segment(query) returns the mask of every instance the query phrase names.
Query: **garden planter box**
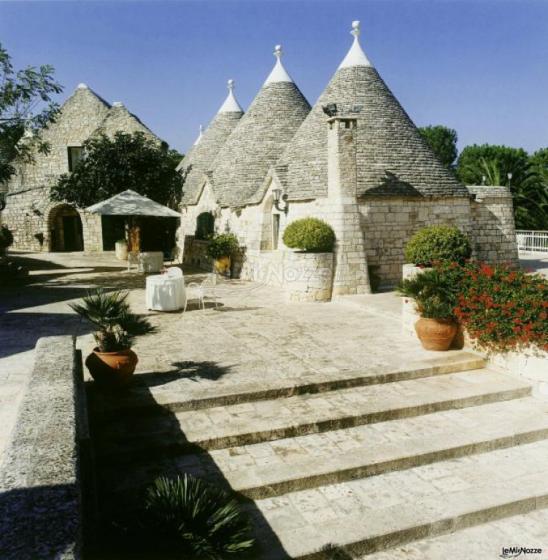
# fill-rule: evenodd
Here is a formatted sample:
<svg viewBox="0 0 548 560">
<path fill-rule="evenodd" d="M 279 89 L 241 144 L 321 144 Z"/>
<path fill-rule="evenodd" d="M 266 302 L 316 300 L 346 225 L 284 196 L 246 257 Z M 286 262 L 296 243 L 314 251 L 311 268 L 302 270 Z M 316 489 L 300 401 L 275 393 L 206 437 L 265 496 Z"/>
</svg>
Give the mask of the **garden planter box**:
<svg viewBox="0 0 548 560">
<path fill-rule="evenodd" d="M 287 299 L 291 302 L 304 302 L 327 301 L 331 299 L 333 279 L 333 253 L 320 253 L 288 252 L 284 264 L 284 287 Z"/>
</svg>

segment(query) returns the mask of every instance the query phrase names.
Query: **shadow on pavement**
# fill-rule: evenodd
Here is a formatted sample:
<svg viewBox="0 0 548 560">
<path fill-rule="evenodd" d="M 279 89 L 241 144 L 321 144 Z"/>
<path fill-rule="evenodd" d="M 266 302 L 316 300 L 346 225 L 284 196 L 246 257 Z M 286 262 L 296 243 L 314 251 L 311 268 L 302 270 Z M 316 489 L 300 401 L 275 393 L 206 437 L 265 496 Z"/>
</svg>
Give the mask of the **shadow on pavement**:
<svg viewBox="0 0 548 560">
<path fill-rule="evenodd" d="M 174 477 L 184 472 L 203 477 L 231 492 L 230 485 L 207 450 L 195 445 L 189 445 L 186 435 L 175 414 L 157 403 L 147 387 L 157 385 L 155 377 L 159 377 L 162 383 L 169 383 L 169 377 L 179 373 L 156 374 L 151 372 L 138 375 L 139 379 L 145 381 L 145 386 L 136 386 L 138 393 L 138 405 L 135 409 L 127 408 L 127 403 L 115 414 L 104 415 L 105 408 L 111 410 L 115 407 L 116 395 L 101 393 L 91 381 L 87 385 L 91 430 L 97 477 L 97 498 L 98 508 L 92 542 L 88 542 L 85 557 L 90 560 L 173 560 L 182 556 L 174 554 L 161 555 L 155 550 L 145 550 L 142 543 L 127 527 L 132 524 L 133 516 L 143 506 L 145 488 L 158 476 Z M 242 496 L 235 496 L 240 500 L 254 527 L 260 528 L 261 540 L 250 555 L 239 554 L 226 556 L 235 560 L 247 558 L 277 560 L 288 560 L 289 557 L 265 519 L 253 502 Z M 187 370 L 215 377 L 225 374 L 227 368 L 221 368 L 210 362 L 185 362 Z M 133 426 L 129 434 L 121 434 L 112 429 L 117 419 L 127 425 Z M 141 412 L 144 407 L 148 410 L 145 435 L 140 436 L 138 431 L 143 419 Z M 126 402 L 131 396 L 131 389 L 121 396 Z"/>
</svg>

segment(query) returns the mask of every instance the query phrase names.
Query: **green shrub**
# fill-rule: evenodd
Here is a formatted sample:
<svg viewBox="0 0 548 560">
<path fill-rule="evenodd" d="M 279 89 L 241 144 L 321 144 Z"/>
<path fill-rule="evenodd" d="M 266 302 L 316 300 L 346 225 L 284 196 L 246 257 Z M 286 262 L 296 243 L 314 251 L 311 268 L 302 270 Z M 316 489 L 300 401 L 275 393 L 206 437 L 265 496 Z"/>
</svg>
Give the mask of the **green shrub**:
<svg viewBox="0 0 548 560">
<path fill-rule="evenodd" d="M 442 319 L 450 320 L 455 319 L 454 309 L 457 304 L 459 285 L 452 276 L 437 268 L 433 268 L 425 271 L 412 278 L 403 280 L 398 287 L 398 291 L 401 295 L 415 299 L 417 310 L 423 318 Z"/>
<path fill-rule="evenodd" d="M 14 239 L 11 231 L 3 224 L 0 228 L 0 250 L 6 249 L 13 244 Z"/>
<path fill-rule="evenodd" d="M 283 242 L 287 247 L 301 250 L 307 252 L 332 252 L 335 242 L 335 235 L 330 225 L 319 219 L 310 217 L 296 220 L 289 224 L 285 230 L 283 236 Z"/>
<path fill-rule="evenodd" d="M 237 502 L 222 490 L 188 474 L 172 479 L 160 477 L 147 490 L 143 522 L 144 528 L 150 539 L 160 550 L 171 551 L 173 558 L 193 558 L 219 560 L 231 557 L 239 558 L 252 547 L 254 543 L 248 518 L 241 510 Z"/>
<path fill-rule="evenodd" d="M 128 292 L 117 291 L 107 294 L 103 289 L 88 292 L 87 296 L 82 299 L 82 303 L 74 303 L 68 304 L 75 312 L 92 323 L 98 329 L 93 334 L 100 352 L 113 352 L 125 350 L 131 347 L 134 339 L 138 336 L 154 332 L 155 329 L 146 318 L 131 313 L 127 302 Z"/>
<path fill-rule="evenodd" d="M 209 240 L 207 247 L 207 255 L 214 259 L 231 256 L 236 253 L 239 247 L 237 238 L 234 234 L 228 233 L 216 235 Z"/>
<path fill-rule="evenodd" d="M 434 225 L 420 230 L 414 234 L 407 244 L 405 250 L 405 258 L 407 262 L 420 266 L 431 266 L 433 262 L 442 261 L 451 261 L 462 263 L 471 256 L 471 246 L 467 237 L 457 228 L 452 226 Z"/>
</svg>

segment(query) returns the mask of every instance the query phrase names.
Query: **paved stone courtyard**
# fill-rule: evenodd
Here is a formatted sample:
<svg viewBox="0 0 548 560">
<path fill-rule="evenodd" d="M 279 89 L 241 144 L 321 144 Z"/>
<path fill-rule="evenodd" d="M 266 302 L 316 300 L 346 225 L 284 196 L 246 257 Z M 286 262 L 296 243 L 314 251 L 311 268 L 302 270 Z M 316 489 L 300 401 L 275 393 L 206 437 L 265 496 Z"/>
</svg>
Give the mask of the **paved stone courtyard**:
<svg viewBox="0 0 548 560">
<path fill-rule="evenodd" d="M 511 517 L 450 534 L 426 539 L 364 558 L 445 558 L 457 554 L 467 558 L 498 558 L 502 546 L 548 546 L 545 511 L 533 511 L 537 493 L 544 491 L 544 466 L 548 457 L 548 404 L 531 398 L 524 383 L 483 368 L 482 358 L 467 352 L 425 352 L 412 334 L 402 330 L 399 299 L 392 293 L 350 297 L 330 304 L 286 304 L 281 291 L 264 285 L 237 281 L 221 281 L 217 289 L 218 309 L 209 298 L 204 312 L 192 304 L 186 314 L 149 312 L 144 307 L 144 275 L 128 271 L 109 254 L 91 257 L 78 254 L 29 255 L 22 256 L 32 268 L 30 284 L 0 291 L 2 345 L 0 357 L 0 453 L 7 440 L 32 361 L 34 343 L 40 336 L 75 333 L 85 356 L 94 345 L 90 330 L 66 305 L 94 286 L 129 289 L 133 311 L 148 315 L 158 331 L 139 340 L 134 348 L 139 356 L 135 386 L 128 395 L 100 403 L 101 414 L 118 416 L 97 451 L 100 465 L 99 480 L 104 492 L 114 497 L 139 487 L 161 472 L 188 471 L 213 477 L 220 476 L 242 495 L 256 500 L 250 511 L 266 540 L 277 534 L 293 557 L 307 553 L 305 543 L 329 544 L 332 534 L 375 542 L 374 531 L 386 531 L 395 517 L 435 527 L 439 515 L 459 520 L 466 508 L 494 509 L 500 496 L 513 502 L 505 510 Z M 331 558 L 360 558 L 360 548 L 350 549 Z M 185 268 L 185 282 L 201 280 L 203 273 Z M 189 444 L 208 451 L 197 455 L 183 453 Z M 140 414 L 160 404 L 169 414 Z M 431 465 L 419 458 L 435 455 L 440 462 Z M 119 461 L 129 461 L 133 469 L 121 470 Z M 421 503 L 420 520 L 415 505 Z"/>
</svg>

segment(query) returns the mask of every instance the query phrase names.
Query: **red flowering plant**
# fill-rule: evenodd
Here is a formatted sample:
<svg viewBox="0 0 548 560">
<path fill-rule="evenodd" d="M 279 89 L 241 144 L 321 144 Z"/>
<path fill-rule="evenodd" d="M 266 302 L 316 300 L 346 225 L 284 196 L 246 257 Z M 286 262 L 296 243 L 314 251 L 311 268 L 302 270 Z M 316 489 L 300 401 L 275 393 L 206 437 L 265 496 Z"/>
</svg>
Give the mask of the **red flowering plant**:
<svg viewBox="0 0 548 560">
<path fill-rule="evenodd" d="M 437 263 L 435 268 L 451 282 L 457 283 L 459 287 L 454 315 L 477 346 L 491 352 L 505 352 L 533 346 L 548 351 L 548 281 L 540 275 L 527 273 L 522 270 L 506 264 L 492 265 L 471 262 L 463 265 L 452 263 Z"/>
</svg>

